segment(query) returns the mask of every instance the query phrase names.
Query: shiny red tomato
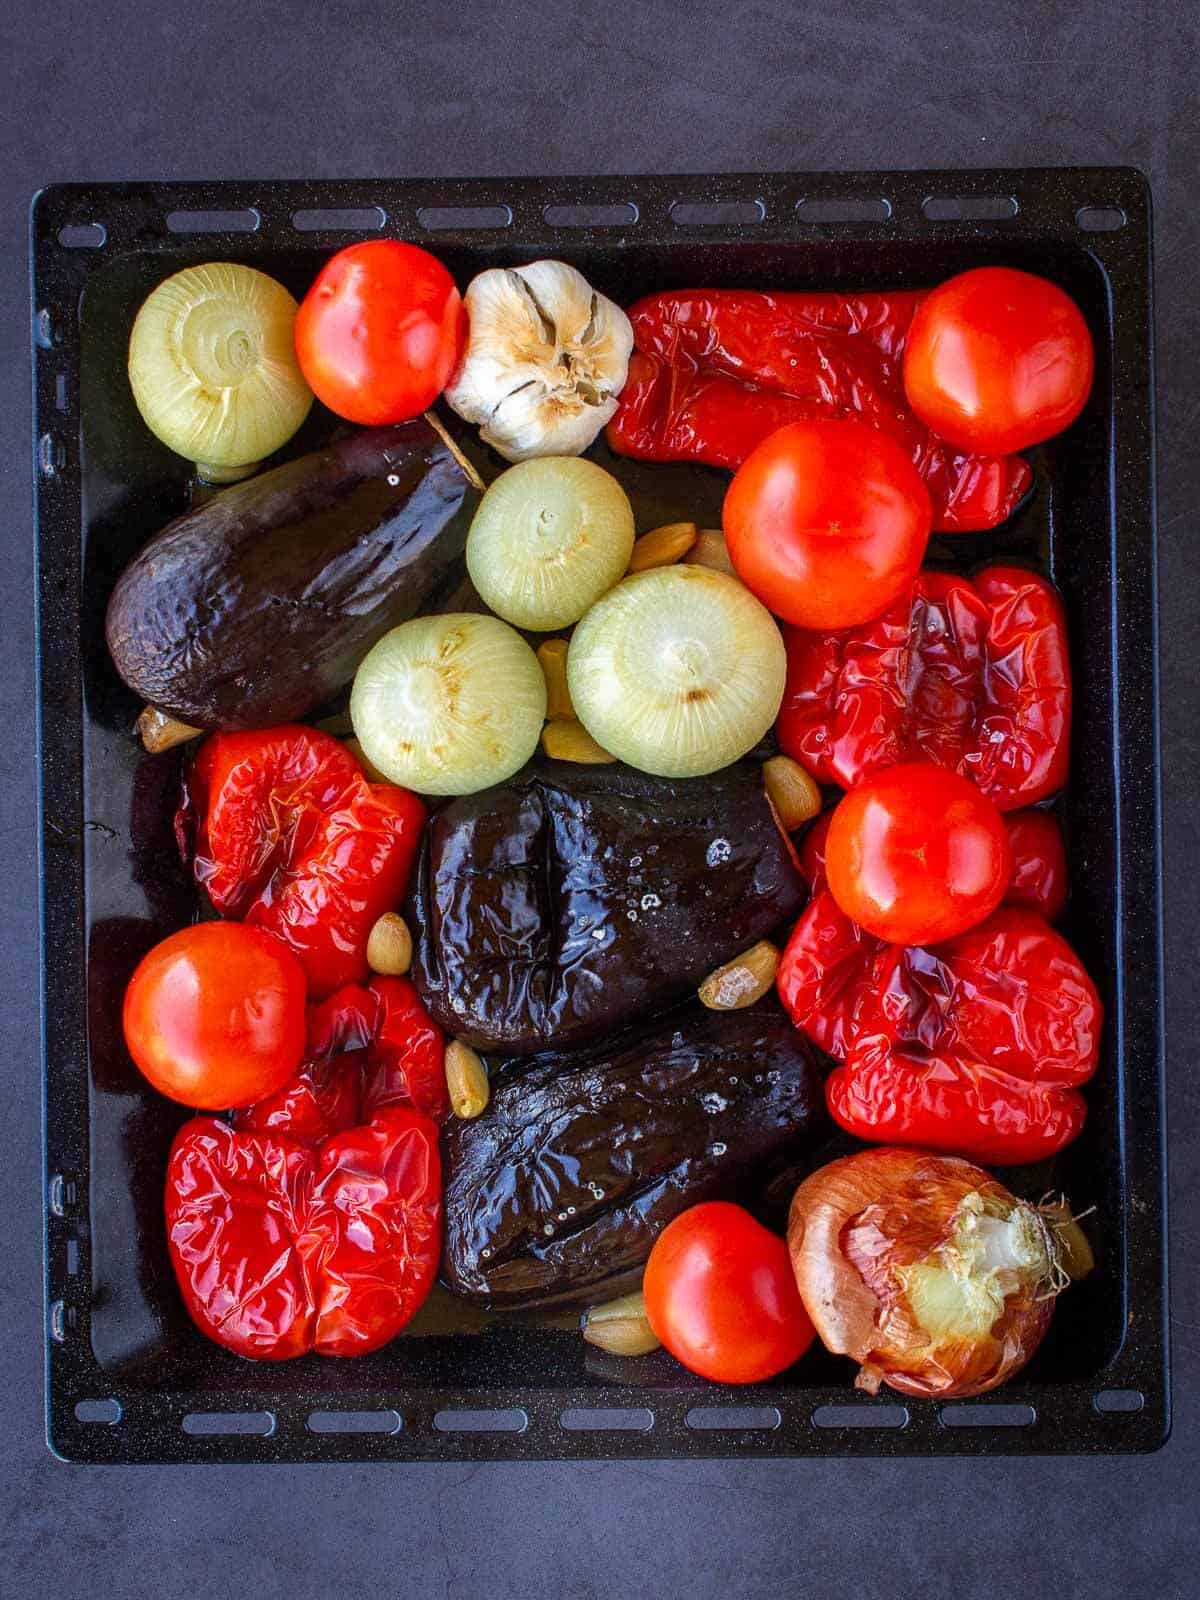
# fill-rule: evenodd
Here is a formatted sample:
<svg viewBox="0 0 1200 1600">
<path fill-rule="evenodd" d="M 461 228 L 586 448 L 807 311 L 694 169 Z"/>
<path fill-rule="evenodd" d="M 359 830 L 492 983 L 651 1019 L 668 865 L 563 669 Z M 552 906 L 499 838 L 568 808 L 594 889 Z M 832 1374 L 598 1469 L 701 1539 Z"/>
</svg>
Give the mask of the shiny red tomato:
<svg viewBox="0 0 1200 1600">
<path fill-rule="evenodd" d="M 212 922 L 185 928 L 155 946 L 137 967 L 126 991 L 123 1022 L 127 1046 L 140 1071 L 162 1094 L 195 1108 L 216 1109 L 245 1106 L 274 1094 L 294 1075 L 304 1055 L 306 983 L 301 964 L 274 935 L 238 923 Z"/>
<path fill-rule="evenodd" d="M 864 423 L 850 419 L 794 423 L 773 433 L 756 448 L 737 471 L 724 502 L 723 523 L 730 556 L 741 580 L 778 616 L 809 630 L 841 629 L 871 620 L 890 606 L 907 589 L 919 569 L 930 531 L 932 515 L 929 495 L 909 455 L 892 438 Z"/>
<path fill-rule="evenodd" d="M 800 1300 L 785 1242 L 764 1228 L 742 1207 L 727 1202 L 706 1202 L 683 1212 L 666 1227 L 651 1250 L 643 1281 L 647 1317 L 656 1336 L 678 1361 L 700 1375 L 723 1383 L 752 1383 L 774 1376 L 795 1362 L 811 1343 L 815 1332 Z"/>
<path fill-rule="evenodd" d="M 373 240 L 350 246 L 337 253 L 320 272 L 297 311 L 294 339 L 300 368 L 314 393 L 330 410 L 355 423 L 378 426 L 407 420 L 424 411 L 444 388 L 461 355 L 468 322 L 459 292 L 446 268 L 426 250 L 397 240 Z"/>
<path fill-rule="evenodd" d="M 843 913 L 868 932 L 889 943 L 922 945 L 950 939 L 981 922 L 1000 904 L 1011 878 L 1012 860 L 1008 834 L 998 808 L 969 779 L 929 762 L 899 764 L 876 773 L 845 796 L 834 811 L 825 844 L 827 886 Z"/>
<path fill-rule="evenodd" d="M 903 376 L 906 395 L 916 415 L 938 434 L 964 450 L 1004 455 L 1026 448 L 1063 430 L 1079 415 L 1091 390 L 1094 368 L 1093 344 L 1086 322 L 1073 300 L 1054 284 L 1041 277 L 1010 268 L 988 267 L 969 270 L 940 285 L 923 300 L 913 319 L 904 351 Z"/>
</svg>

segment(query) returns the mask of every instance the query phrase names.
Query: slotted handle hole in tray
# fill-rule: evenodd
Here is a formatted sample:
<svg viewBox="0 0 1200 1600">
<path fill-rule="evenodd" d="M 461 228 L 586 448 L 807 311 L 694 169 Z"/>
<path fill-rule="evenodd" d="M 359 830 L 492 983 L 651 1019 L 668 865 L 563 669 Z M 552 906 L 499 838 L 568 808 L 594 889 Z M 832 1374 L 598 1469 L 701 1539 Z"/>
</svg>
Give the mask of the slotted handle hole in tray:
<svg viewBox="0 0 1200 1600">
<path fill-rule="evenodd" d="M 938 222 L 949 221 L 1002 221 L 1016 218 L 1019 208 L 1018 201 L 1013 195 L 940 195 L 927 197 L 922 204 L 922 212 L 927 220 Z"/>
<path fill-rule="evenodd" d="M 847 1404 L 831 1404 L 819 1407 L 813 1412 L 812 1421 L 815 1427 L 829 1429 L 851 1428 L 858 1429 L 899 1429 L 905 1427 L 910 1419 L 908 1409 L 902 1405 L 851 1403 Z"/>
<path fill-rule="evenodd" d="M 252 208 L 223 210 L 178 210 L 168 213 L 165 220 L 168 231 L 178 234 L 216 233 L 247 233 L 257 231 L 261 223 L 260 213 Z"/>
<path fill-rule="evenodd" d="M 1093 1399 L 1094 1408 L 1101 1414 L 1136 1414 L 1144 1408 L 1145 1397 L 1141 1390 L 1133 1389 L 1107 1389 L 1097 1393 Z"/>
<path fill-rule="evenodd" d="M 645 1432 L 653 1428 L 655 1421 L 654 1413 L 647 1407 L 629 1408 L 568 1408 L 561 1413 L 560 1426 L 569 1431 L 614 1431 Z"/>
<path fill-rule="evenodd" d="M 695 1406 L 688 1411 L 685 1418 L 686 1425 L 691 1429 L 700 1431 L 731 1430 L 775 1430 L 781 1425 L 782 1417 L 778 1408 L 771 1406 L 762 1407 L 738 1406 Z"/>
<path fill-rule="evenodd" d="M 1075 219 L 1077 224 L 1085 232 L 1109 232 L 1118 230 L 1126 225 L 1127 215 L 1121 207 L 1090 205 L 1078 208 Z"/>
<path fill-rule="evenodd" d="M 183 1432 L 196 1437 L 218 1436 L 269 1436 L 274 1432 L 276 1423 L 274 1414 L 267 1411 L 249 1411 L 245 1412 L 198 1412 L 185 1415 L 182 1422 Z"/>
<path fill-rule="evenodd" d="M 669 210 L 670 220 L 680 227 L 759 225 L 765 218 L 766 210 L 762 200 L 711 202 L 675 201 Z"/>
<path fill-rule="evenodd" d="M 526 1412 L 521 1408 L 473 1409 L 444 1409 L 435 1413 L 433 1425 L 440 1432 L 500 1432 L 517 1433 L 525 1431 L 529 1420 Z"/>
<path fill-rule="evenodd" d="M 567 229 L 628 226 L 637 222 L 639 215 L 637 207 L 628 201 L 602 204 L 564 204 L 550 205 L 544 208 L 543 219 L 549 226 Z"/>
<path fill-rule="evenodd" d="M 403 1426 L 403 1420 L 399 1413 L 392 1408 L 375 1411 L 349 1411 L 315 1410 L 308 1415 L 306 1426 L 310 1432 L 321 1435 L 354 1434 L 372 1434 L 393 1435 L 399 1433 Z"/>
<path fill-rule="evenodd" d="M 300 232 L 328 231 L 379 231 L 386 221 L 386 212 L 379 205 L 360 208 L 302 208 L 292 213 L 292 225 Z"/>
<path fill-rule="evenodd" d="M 510 226 L 513 220 L 512 210 L 506 203 L 487 206 L 461 206 L 423 207 L 418 210 L 417 217 L 421 226 L 428 231 L 500 229 Z"/>
<path fill-rule="evenodd" d="M 102 224 L 93 222 L 78 224 L 68 224 L 60 228 L 57 237 L 59 245 L 69 249 L 94 249 L 103 247 L 107 238 L 107 231 Z"/>
<path fill-rule="evenodd" d="M 74 1415 L 78 1421 L 89 1424 L 103 1424 L 111 1426 L 120 1422 L 123 1412 L 121 1405 L 115 1398 L 103 1398 L 99 1399 L 82 1399 L 74 1406 Z"/>
<path fill-rule="evenodd" d="M 889 221 L 892 215 L 892 205 L 886 197 L 803 197 L 796 205 L 795 210 L 798 221 L 810 225 L 880 224 Z"/>
<path fill-rule="evenodd" d="M 979 1404 L 948 1404 L 940 1407 L 939 1416 L 942 1423 L 950 1427 L 1028 1427 L 1037 1421 L 1037 1413 L 1032 1405 L 1019 1403 L 983 1403 Z"/>
</svg>

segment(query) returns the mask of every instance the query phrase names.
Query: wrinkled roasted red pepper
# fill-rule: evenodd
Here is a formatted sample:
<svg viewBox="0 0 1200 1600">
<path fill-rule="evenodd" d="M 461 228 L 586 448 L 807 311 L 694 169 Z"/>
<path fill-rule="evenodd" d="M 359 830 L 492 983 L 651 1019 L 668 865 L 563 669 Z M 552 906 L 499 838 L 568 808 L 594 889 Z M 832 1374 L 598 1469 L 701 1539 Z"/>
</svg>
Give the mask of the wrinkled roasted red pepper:
<svg viewBox="0 0 1200 1600">
<path fill-rule="evenodd" d="M 1035 809 L 1007 813 L 1005 818 L 1013 861 L 1012 881 L 1002 903 L 1035 911 L 1051 923 L 1056 922 L 1064 909 L 1068 893 L 1068 878 L 1066 852 L 1061 826 L 1053 813 Z"/>
<path fill-rule="evenodd" d="M 316 1142 L 357 1124 L 390 1107 L 406 1106 L 441 1122 L 450 1111 L 444 1066 L 444 1040 L 409 980 L 397 977 L 374 977 L 368 987 L 349 984 L 309 1010 L 306 1060 L 294 1078 L 273 1096 L 234 1112 L 234 1127 L 250 1131 L 281 1133 L 306 1142 Z"/>
<path fill-rule="evenodd" d="M 1061 828 L 1053 813 L 1034 809 L 1006 813 L 1004 819 L 1009 837 L 1013 867 L 1011 881 L 1001 904 L 1033 910 L 1052 923 L 1058 919 L 1066 902 L 1068 887 L 1066 854 Z M 814 895 L 825 886 L 825 843 L 833 813 L 833 807 L 820 815 L 805 831 L 798 853 L 799 868 Z"/>
<path fill-rule="evenodd" d="M 734 471 L 767 435 L 788 423 L 831 417 L 856 417 L 885 430 L 908 450 L 930 490 L 936 530 L 963 531 L 991 528 L 1006 519 L 1031 485 L 1031 469 L 1020 456 L 990 457 L 960 452 L 916 420 L 905 398 L 901 367 L 905 336 L 922 295 L 917 292 L 842 294 L 680 289 L 650 296 L 630 309 L 636 345 L 617 411 L 608 429 L 609 444 L 619 453 L 656 461 L 695 460 Z"/>
<path fill-rule="evenodd" d="M 444 1035 L 430 1017 L 411 981 L 401 977 L 372 977 L 368 988 L 350 984 L 308 1012 L 308 1050 L 311 1057 L 329 1057 L 333 1052 L 365 1050 L 362 1083 L 362 1103 L 366 1115 L 393 1104 L 407 1104 L 440 1122 L 450 1111 L 444 1065 Z"/>
<path fill-rule="evenodd" d="M 820 780 L 850 788 L 874 770 L 912 759 L 931 759 L 972 779 L 1003 811 L 1028 806 L 1054 793 L 1066 780 L 1069 751 L 1071 681 L 1065 623 L 1060 596 L 1046 580 L 1024 569 L 993 566 L 970 579 L 928 570 L 918 576 L 911 596 L 868 624 L 831 635 L 785 628 L 789 676 L 776 728 L 781 747 Z"/>
<path fill-rule="evenodd" d="M 236 1130 L 212 1116 L 192 1119 L 179 1130 L 169 1157 L 164 1208 L 170 1254 L 187 1309 L 199 1328 L 214 1341 L 244 1356 L 279 1361 L 309 1353 L 342 1356 L 363 1354 L 385 1344 L 411 1319 L 433 1284 L 440 1253 L 441 1178 L 436 1125 L 417 1112 L 396 1107 L 312 1145 L 283 1134 Z"/>
<path fill-rule="evenodd" d="M 367 975 L 366 942 L 374 921 L 403 898 L 427 812 L 418 796 L 393 785 L 368 783 L 353 756 L 332 736 L 298 724 L 263 730 L 214 734 L 203 743 L 187 777 L 176 829 L 186 858 L 194 843 L 194 873 L 220 914 L 264 927 L 284 940 L 305 967 L 311 996 L 318 998 Z"/>
<path fill-rule="evenodd" d="M 1062 1148 L 1081 1131 L 1087 1109 L 1077 1087 L 1091 1076 L 1097 1064 L 1103 1010 L 1094 986 L 1069 945 L 1041 917 L 1025 909 L 1003 907 L 977 928 L 935 947 L 895 946 L 871 938 L 844 916 L 827 890 L 819 891 L 801 916 L 785 950 L 778 973 L 779 994 L 797 1027 L 842 1063 L 826 1083 L 827 1104 L 835 1120 L 852 1134 L 877 1142 L 918 1144 L 1004 1165 L 1037 1160 Z"/>
</svg>

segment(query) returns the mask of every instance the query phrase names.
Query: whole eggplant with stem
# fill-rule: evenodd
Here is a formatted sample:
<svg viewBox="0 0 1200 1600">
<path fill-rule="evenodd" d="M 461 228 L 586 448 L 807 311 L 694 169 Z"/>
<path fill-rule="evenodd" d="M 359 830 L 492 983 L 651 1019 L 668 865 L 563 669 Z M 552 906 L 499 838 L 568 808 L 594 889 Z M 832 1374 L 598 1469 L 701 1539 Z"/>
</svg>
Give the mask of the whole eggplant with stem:
<svg viewBox="0 0 1200 1600">
<path fill-rule="evenodd" d="M 438 427 L 425 417 L 399 426 L 355 432 L 331 445 L 225 489 L 168 525 L 137 554 L 119 578 L 108 606 L 105 634 L 114 663 L 125 684 L 161 712 L 197 730 L 258 728 L 303 717 L 346 687 L 365 653 L 386 631 L 422 611 L 438 610 L 463 583 L 465 540 L 480 480 Z"/>
</svg>

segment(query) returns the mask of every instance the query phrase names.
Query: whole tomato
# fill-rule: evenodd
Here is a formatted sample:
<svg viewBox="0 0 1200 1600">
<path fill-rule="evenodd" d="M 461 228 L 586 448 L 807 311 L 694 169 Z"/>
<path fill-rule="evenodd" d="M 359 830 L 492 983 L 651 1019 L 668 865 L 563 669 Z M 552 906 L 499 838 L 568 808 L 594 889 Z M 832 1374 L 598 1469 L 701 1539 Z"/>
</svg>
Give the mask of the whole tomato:
<svg viewBox="0 0 1200 1600">
<path fill-rule="evenodd" d="M 729 552 L 738 576 L 776 615 L 805 629 L 826 630 L 850 627 L 877 617 L 906 591 L 919 570 L 933 519 L 928 492 L 907 452 L 880 430 L 852 419 L 793 423 L 774 432 L 752 452 L 735 475 L 724 502 L 723 521 Z"/>
<path fill-rule="evenodd" d="M 990 267 L 969 270 L 940 285 L 924 299 L 913 318 L 904 353 L 903 376 L 906 395 L 915 413 L 931 429 L 964 450 L 1005 454 L 1026 448 L 1063 430 L 1079 415 L 1091 390 L 1094 368 L 1093 344 L 1086 322 L 1073 300 L 1054 284 L 1041 277 L 1010 268 Z"/>
<path fill-rule="evenodd" d="M 845 796 L 834 811 L 825 842 L 825 868 L 829 889 L 844 915 L 878 938 L 897 944 L 929 944 L 952 938 L 981 922 L 1001 903 L 1013 873 L 1009 836 L 998 808 L 967 778 L 930 762 L 902 763 L 873 775 Z"/>
<path fill-rule="evenodd" d="M 396 240 L 371 240 L 342 249 L 322 269 L 299 308 L 295 323 L 296 352 L 303 375 L 319 399 L 338 415 L 362 425 L 384 425 L 408 420 L 425 410 L 444 388 L 461 355 L 466 329 L 466 313 L 451 275 L 435 257 L 419 247 Z"/>
<path fill-rule="evenodd" d="M 237 923 L 209 922 L 182 929 L 156 945 L 136 968 L 125 994 L 123 1020 L 126 1043 L 136 1065 L 155 1088 L 168 1097 L 195 1108 L 214 1109 L 245 1106 L 274 1094 L 294 1075 L 304 1055 L 306 1032 L 306 982 L 302 966 L 284 945 L 271 934 Z"/>
<path fill-rule="evenodd" d="M 762 1226 L 742 1207 L 728 1202 L 706 1202 L 681 1213 L 662 1231 L 651 1252 L 642 1281 L 647 1317 L 656 1336 L 678 1361 L 701 1376 L 723 1383 L 754 1383 L 775 1375 L 794 1363 L 810 1345 L 815 1333 L 799 1297 L 785 1242 Z"/>
</svg>

